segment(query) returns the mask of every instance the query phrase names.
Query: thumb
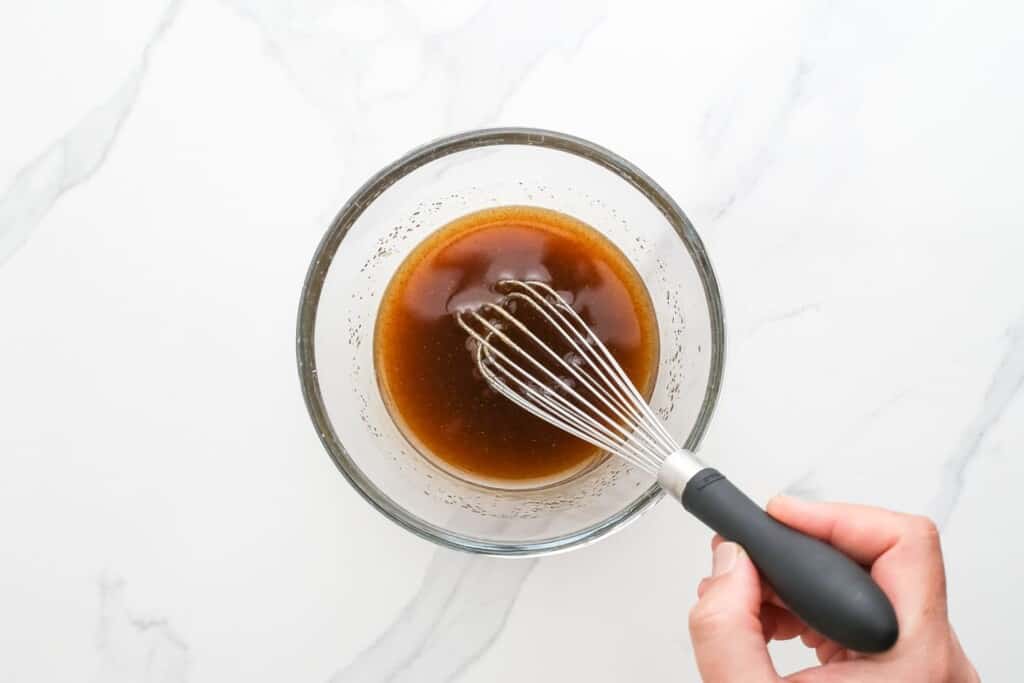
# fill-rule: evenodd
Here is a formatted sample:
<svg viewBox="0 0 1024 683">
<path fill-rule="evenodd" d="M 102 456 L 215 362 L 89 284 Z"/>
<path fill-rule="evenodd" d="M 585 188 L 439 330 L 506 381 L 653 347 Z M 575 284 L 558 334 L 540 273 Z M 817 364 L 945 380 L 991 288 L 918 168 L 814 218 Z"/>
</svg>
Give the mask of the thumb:
<svg viewBox="0 0 1024 683">
<path fill-rule="evenodd" d="M 778 680 L 768 653 L 759 614 L 762 600 L 759 577 L 756 569 L 742 548 L 735 543 L 723 542 L 714 549 L 712 577 L 708 580 L 702 596 L 690 612 L 689 627 L 695 655 L 702 679 L 706 683 L 759 683 Z"/>
</svg>

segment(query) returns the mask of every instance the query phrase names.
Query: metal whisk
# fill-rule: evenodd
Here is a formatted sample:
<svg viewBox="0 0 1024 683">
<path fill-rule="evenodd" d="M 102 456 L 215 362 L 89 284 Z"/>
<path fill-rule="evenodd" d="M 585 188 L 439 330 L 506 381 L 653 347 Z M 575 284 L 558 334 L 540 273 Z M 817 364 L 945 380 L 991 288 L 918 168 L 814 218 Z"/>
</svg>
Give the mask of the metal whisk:
<svg viewBox="0 0 1024 683">
<path fill-rule="evenodd" d="M 659 475 L 668 459 L 674 461 L 662 486 L 675 487 L 684 482 L 677 475 L 678 468 L 687 480 L 704 467 L 689 452 L 682 449 L 661 423 L 611 353 L 571 306 L 546 283 L 506 280 L 497 284 L 505 293 L 503 305 L 488 303 L 478 309 L 457 314 L 458 323 L 476 342 L 476 360 L 479 371 L 491 387 L 514 403 L 553 425 L 624 459 L 634 466 L 654 475 Z M 521 307 L 530 307 L 561 345 L 556 347 L 544 341 L 512 312 Z"/>
<path fill-rule="evenodd" d="M 474 341 L 476 365 L 488 385 L 517 405 L 549 423 L 612 454 L 657 477 L 660 486 L 699 519 L 726 538 L 741 544 L 780 598 L 811 627 L 845 647 L 862 652 L 879 652 L 888 649 L 898 638 L 898 626 L 892 604 L 863 568 L 830 546 L 775 521 L 716 470 L 703 466 L 693 453 L 681 447 L 657 417 L 611 353 L 571 305 L 546 283 L 533 281 L 504 280 L 498 284 L 505 300 L 456 314 L 458 323 Z"/>
</svg>

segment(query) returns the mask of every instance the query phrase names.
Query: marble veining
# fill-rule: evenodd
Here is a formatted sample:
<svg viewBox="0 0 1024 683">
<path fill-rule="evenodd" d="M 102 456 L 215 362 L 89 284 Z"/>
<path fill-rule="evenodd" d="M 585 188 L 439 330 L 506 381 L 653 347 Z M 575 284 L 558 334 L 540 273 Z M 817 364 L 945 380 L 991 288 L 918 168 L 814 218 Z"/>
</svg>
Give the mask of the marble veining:
<svg viewBox="0 0 1024 683">
<path fill-rule="evenodd" d="M 573 53 L 600 22 L 605 12 L 603 4 L 576 0 L 552 4 L 534 0 L 513 4 L 492 0 L 484 3 L 456 27 L 426 28 L 415 7 L 393 0 L 375 4 L 310 2 L 287 4 L 264 0 L 228 0 L 230 6 L 257 26 L 266 41 L 268 53 L 287 73 L 298 93 L 321 111 L 335 130 L 338 145 L 349 157 L 360 159 L 393 136 L 404 140 L 411 130 L 456 130 L 493 125 L 507 100 L 539 62 L 554 51 Z M 514 49 L 506 50 L 489 38 L 490 26 L 520 37 Z M 341 24 L 350 20 L 370 26 L 362 33 Z M 333 28 L 340 27 L 346 39 L 339 40 L 338 31 L 323 28 L 325 24 Z M 412 119 L 400 120 L 402 112 L 416 113 Z M 414 138 L 408 145 L 426 141 Z M 387 125 L 402 123 L 397 129 Z"/>
<path fill-rule="evenodd" d="M 106 574 L 98 580 L 99 616 L 95 643 L 100 657 L 98 669 L 92 680 L 103 683 L 183 683 L 187 680 L 189 649 L 165 618 L 137 616 L 127 605 L 125 595 L 125 581 Z"/>
<path fill-rule="evenodd" d="M 439 548 L 427 570 L 420 588 L 395 621 L 372 645 L 329 679 L 330 683 L 369 683 L 383 681 L 406 682 L 455 680 L 497 639 L 509 616 L 518 593 L 537 561 L 480 557 Z"/>
<path fill-rule="evenodd" d="M 758 333 L 762 329 L 767 326 L 787 321 L 797 317 L 816 312 L 821 310 L 822 306 L 822 302 L 810 302 L 784 311 L 755 320 L 746 328 L 735 333 L 737 337 L 745 340 L 750 337 Z"/>
<path fill-rule="evenodd" d="M 96 173 L 106 159 L 134 105 L 149 66 L 151 54 L 174 20 L 182 0 L 171 0 L 142 50 L 139 60 L 119 87 L 107 98 L 90 111 L 74 126 L 22 168 L 0 197 L 0 264 L 19 248 L 60 197 L 73 188 L 86 182 Z"/>
<path fill-rule="evenodd" d="M 992 428 L 1003 418 L 1009 406 L 1020 394 L 1024 381 L 1024 315 L 1005 334 L 1006 349 L 993 373 L 980 405 L 963 430 L 961 438 L 944 463 L 940 488 L 930 506 L 929 513 L 940 526 L 944 525 L 954 511 L 966 483 L 965 472 L 972 462 L 981 453 L 982 444 Z"/>
<path fill-rule="evenodd" d="M 729 154 L 721 184 L 710 192 L 711 199 L 697 202 L 698 212 L 713 225 L 720 221 L 740 202 L 753 192 L 784 151 L 789 130 L 801 109 L 815 100 L 824 100 L 839 121 L 853 121 L 862 83 L 870 79 L 871 71 L 884 65 L 884 58 L 898 52 L 925 25 L 932 9 L 930 3 L 914 0 L 894 9 L 868 4 L 813 3 L 794 34 L 797 39 L 780 50 L 781 60 L 774 55 L 764 63 L 745 65 L 740 77 L 725 82 L 724 91 L 706 111 L 701 128 L 702 145 L 709 162 L 720 160 L 722 147 L 745 139 L 745 153 L 738 161 Z M 869 57 L 859 58 L 866 48 L 857 32 L 869 24 L 885 25 L 885 31 L 872 35 Z M 766 87 L 776 89 L 771 98 L 760 98 L 756 95 Z M 749 124 L 757 126 L 756 138 L 749 140 Z M 842 155 L 849 151 L 837 145 L 832 152 Z M 828 161 L 830 167 L 840 166 L 841 158 Z M 755 72 L 763 79 L 762 83 L 750 79 Z M 842 141 L 830 140 L 830 146 Z"/>
</svg>

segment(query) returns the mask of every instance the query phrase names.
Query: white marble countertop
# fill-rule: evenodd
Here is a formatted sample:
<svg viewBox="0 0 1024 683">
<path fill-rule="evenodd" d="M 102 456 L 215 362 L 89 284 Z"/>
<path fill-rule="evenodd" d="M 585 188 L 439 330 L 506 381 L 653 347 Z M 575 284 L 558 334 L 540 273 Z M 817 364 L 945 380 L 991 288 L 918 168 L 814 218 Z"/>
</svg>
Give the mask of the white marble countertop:
<svg viewBox="0 0 1024 683">
<path fill-rule="evenodd" d="M 298 294 L 308 261 L 331 216 L 363 178 L 418 143 L 455 131 L 494 125 L 544 126 L 593 139 L 637 163 L 673 194 L 701 231 L 721 282 L 729 325 L 726 382 L 703 453 L 762 500 L 780 490 L 930 513 L 942 524 L 954 625 L 983 676 L 995 682 L 1016 678 L 1024 569 L 1018 492 L 1024 472 L 1024 194 L 1021 190 L 1024 127 L 1022 5 L 1008 2 L 796 3 L 486 2 L 414 3 L 317 0 L 106 0 L 90 3 L 41 0 L 0 6 L 0 409 L 0 681 L 367 681 L 697 680 L 684 619 L 708 565 L 707 531 L 670 503 L 596 546 L 546 559 L 514 561 L 460 556 L 408 535 L 365 504 L 338 473 L 316 439 L 300 396 L 292 347 Z M 779 670 L 791 671 L 812 661 L 796 644 L 776 648 Z"/>
</svg>

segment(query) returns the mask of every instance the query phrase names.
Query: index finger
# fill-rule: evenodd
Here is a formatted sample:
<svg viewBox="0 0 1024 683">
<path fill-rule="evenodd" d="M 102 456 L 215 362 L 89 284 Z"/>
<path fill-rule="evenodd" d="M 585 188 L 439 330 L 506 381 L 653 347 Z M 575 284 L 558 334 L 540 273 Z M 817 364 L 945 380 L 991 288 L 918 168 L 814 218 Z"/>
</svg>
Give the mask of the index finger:
<svg viewBox="0 0 1024 683">
<path fill-rule="evenodd" d="M 768 513 L 782 523 L 829 543 L 862 565 L 869 566 L 910 531 L 910 516 L 883 509 L 854 504 L 810 502 L 788 496 L 776 496 L 767 505 Z"/>
<path fill-rule="evenodd" d="M 768 512 L 782 523 L 829 543 L 862 565 L 871 567 L 871 574 L 892 602 L 900 620 L 902 633 L 910 633 L 922 619 L 933 617 L 946 620 L 945 579 L 941 548 L 937 528 L 929 519 L 861 505 L 834 503 L 814 503 L 780 495 L 768 503 Z"/>
</svg>

